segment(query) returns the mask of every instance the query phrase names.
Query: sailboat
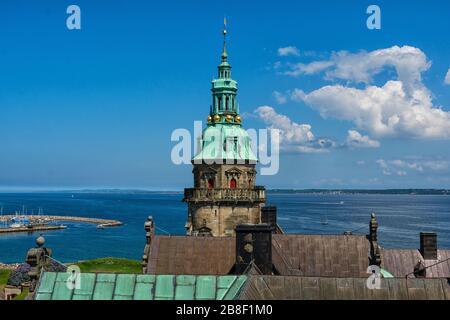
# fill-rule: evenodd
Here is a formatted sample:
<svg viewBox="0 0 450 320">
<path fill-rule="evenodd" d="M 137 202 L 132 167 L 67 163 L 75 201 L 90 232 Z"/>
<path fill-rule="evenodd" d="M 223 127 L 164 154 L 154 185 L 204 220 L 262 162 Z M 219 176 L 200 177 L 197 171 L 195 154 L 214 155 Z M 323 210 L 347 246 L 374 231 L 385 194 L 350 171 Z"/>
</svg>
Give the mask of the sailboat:
<svg viewBox="0 0 450 320">
<path fill-rule="evenodd" d="M 19 228 L 24 227 L 24 224 L 22 223 L 17 211 L 16 210 L 15 217 L 12 219 L 13 223 L 8 226 L 11 228 Z"/>
</svg>

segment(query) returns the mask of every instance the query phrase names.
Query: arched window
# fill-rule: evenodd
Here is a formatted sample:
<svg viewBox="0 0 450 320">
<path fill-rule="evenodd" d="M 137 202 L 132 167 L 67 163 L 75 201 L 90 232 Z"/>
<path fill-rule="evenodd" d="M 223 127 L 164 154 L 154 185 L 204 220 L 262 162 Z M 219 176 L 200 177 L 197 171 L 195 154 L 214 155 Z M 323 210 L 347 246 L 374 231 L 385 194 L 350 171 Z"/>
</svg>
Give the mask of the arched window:
<svg viewBox="0 0 450 320">
<path fill-rule="evenodd" d="M 236 189 L 236 179 L 232 178 L 230 181 L 230 189 Z"/>
<path fill-rule="evenodd" d="M 208 180 L 208 188 L 210 189 L 214 188 L 214 180 L 215 179 L 211 178 L 209 179 Z"/>
<path fill-rule="evenodd" d="M 251 188 L 252 188 L 252 181 L 250 178 L 248 181 L 248 187 Z"/>
</svg>

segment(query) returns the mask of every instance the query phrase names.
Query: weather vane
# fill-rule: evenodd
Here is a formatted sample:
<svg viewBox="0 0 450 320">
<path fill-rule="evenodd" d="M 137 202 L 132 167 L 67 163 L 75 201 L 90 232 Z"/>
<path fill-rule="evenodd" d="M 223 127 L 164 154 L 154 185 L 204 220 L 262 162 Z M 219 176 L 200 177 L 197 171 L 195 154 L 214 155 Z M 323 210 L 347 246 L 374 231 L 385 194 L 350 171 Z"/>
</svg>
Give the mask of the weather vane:
<svg viewBox="0 0 450 320">
<path fill-rule="evenodd" d="M 224 37 L 227 33 L 226 27 L 227 25 L 227 21 L 225 16 L 224 19 L 224 29 L 223 31 Z"/>
</svg>

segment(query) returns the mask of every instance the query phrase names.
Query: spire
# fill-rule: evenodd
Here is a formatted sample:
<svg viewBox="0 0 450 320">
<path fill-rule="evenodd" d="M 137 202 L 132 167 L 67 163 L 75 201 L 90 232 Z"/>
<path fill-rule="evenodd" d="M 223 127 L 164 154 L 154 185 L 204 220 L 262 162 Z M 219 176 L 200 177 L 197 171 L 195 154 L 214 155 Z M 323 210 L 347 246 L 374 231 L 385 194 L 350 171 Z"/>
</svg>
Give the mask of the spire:
<svg viewBox="0 0 450 320">
<path fill-rule="evenodd" d="M 237 82 L 231 78 L 231 66 L 228 62 L 228 57 L 226 44 L 227 26 L 226 18 L 224 18 L 223 39 L 223 48 L 221 56 L 221 62 L 218 66 L 218 77 L 212 80 L 212 101 L 208 121 L 209 125 L 219 124 L 241 125 L 241 119 L 239 115 L 239 110 L 236 97 L 237 91 Z"/>
<path fill-rule="evenodd" d="M 226 24 L 227 24 L 226 17 L 224 17 L 224 21 L 223 38 L 223 45 L 222 58 L 222 62 L 226 62 L 227 61 L 227 57 L 226 40 L 226 33 L 227 35 Z"/>
</svg>

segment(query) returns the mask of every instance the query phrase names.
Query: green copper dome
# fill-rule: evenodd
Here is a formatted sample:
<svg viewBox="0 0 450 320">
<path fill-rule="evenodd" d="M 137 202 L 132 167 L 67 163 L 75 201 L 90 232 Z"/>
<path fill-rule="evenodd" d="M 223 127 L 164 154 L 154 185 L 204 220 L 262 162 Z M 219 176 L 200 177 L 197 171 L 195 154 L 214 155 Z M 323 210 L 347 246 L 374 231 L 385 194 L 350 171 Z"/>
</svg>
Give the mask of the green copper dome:
<svg viewBox="0 0 450 320">
<path fill-rule="evenodd" d="M 215 125 L 209 126 L 203 131 L 202 138 L 200 141 L 200 151 L 193 159 L 194 163 L 200 163 L 204 162 L 209 163 L 213 160 L 233 160 L 242 161 L 248 163 L 256 163 L 257 159 L 251 148 L 251 140 L 247 131 L 240 126 L 234 125 L 229 125 L 217 124 Z"/>
<path fill-rule="evenodd" d="M 224 43 L 221 58 L 221 62 L 218 67 L 218 78 L 212 81 L 212 105 L 211 105 L 207 128 L 204 130 L 198 146 L 200 150 L 193 160 L 195 163 L 204 162 L 210 163 L 207 160 L 233 160 L 244 161 L 250 163 L 256 163 L 257 159 L 251 148 L 251 140 L 247 131 L 242 128 L 241 119 L 239 112 L 239 106 L 236 99 L 237 91 L 237 82 L 231 78 L 231 66 L 228 62 L 228 56 L 226 48 L 226 25 L 225 23 L 224 34 Z"/>
</svg>

